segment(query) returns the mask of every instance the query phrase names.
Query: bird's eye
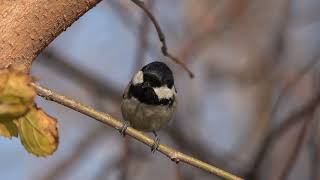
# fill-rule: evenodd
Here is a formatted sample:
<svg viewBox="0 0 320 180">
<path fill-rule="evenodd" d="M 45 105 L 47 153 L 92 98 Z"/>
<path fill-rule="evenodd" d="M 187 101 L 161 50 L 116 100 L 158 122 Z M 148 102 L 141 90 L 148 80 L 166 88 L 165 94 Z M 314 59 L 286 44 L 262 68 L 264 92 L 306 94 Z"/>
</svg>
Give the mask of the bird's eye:
<svg viewBox="0 0 320 180">
<path fill-rule="evenodd" d="M 156 77 L 152 75 L 147 74 L 145 75 L 144 76 L 144 82 L 148 83 L 149 84 L 151 85 L 149 86 L 156 87 L 160 87 L 161 85 L 161 84 L 160 80 Z"/>
</svg>

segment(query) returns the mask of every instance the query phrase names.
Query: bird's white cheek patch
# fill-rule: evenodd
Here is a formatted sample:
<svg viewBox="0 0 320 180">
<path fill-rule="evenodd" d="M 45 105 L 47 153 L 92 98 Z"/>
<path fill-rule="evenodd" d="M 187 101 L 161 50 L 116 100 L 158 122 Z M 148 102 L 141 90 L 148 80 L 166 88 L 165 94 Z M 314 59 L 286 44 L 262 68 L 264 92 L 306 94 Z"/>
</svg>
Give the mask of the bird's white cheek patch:
<svg viewBox="0 0 320 180">
<path fill-rule="evenodd" d="M 135 75 L 133 79 L 133 85 L 135 85 L 143 83 L 143 72 L 142 71 L 138 71 Z"/>
<path fill-rule="evenodd" d="M 155 88 L 154 89 L 154 90 L 157 95 L 159 99 L 167 99 L 171 98 L 176 94 L 175 89 L 175 88 L 173 85 L 171 89 L 170 89 L 166 86 L 161 86 L 163 87 Z"/>
</svg>

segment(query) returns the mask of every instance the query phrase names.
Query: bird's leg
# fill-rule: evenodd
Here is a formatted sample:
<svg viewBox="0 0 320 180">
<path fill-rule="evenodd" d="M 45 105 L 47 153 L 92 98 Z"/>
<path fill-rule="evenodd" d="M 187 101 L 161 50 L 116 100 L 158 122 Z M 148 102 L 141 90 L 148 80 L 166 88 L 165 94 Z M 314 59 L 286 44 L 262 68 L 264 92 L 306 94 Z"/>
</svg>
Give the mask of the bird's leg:
<svg viewBox="0 0 320 180">
<path fill-rule="evenodd" d="M 156 132 L 154 131 L 152 131 L 155 137 L 154 141 L 155 141 L 151 148 L 151 152 L 153 153 L 159 148 L 160 140 Z"/>
<path fill-rule="evenodd" d="M 123 127 L 119 130 L 121 135 L 124 136 L 126 135 L 126 131 L 129 126 L 129 122 L 127 121 L 123 121 Z"/>
</svg>

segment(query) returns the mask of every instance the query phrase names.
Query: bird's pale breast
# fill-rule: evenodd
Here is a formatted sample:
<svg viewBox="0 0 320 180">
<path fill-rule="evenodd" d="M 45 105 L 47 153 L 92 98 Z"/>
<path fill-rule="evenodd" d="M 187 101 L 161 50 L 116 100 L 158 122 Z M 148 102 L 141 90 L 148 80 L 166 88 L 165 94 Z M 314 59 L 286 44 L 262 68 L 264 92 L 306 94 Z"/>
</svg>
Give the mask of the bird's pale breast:
<svg viewBox="0 0 320 180">
<path fill-rule="evenodd" d="M 124 120 L 125 120 L 130 122 L 130 126 L 139 130 L 146 131 L 157 131 L 167 124 L 169 122 L 176 107 L 176 102 L 174 102 L 171 106 L 161 105 L 150 105 L 142 103 L 141 103 L 136 99 L 134 97 L 126 99 L 122 100 L 121 109 Z"/>
</svg>

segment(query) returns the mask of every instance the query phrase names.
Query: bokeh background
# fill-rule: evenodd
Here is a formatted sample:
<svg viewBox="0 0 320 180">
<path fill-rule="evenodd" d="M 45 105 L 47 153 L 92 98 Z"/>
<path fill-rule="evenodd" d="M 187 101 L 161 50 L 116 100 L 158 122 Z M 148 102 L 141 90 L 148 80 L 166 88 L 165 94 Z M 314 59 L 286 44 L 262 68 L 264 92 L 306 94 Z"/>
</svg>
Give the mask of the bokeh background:
<svg viewBox="0 0 320 180">
<path fill-rule="evenodd" d="M 169 51 L 183 61 L 196 75 L 192 80 L 182 68 L 161 54 L 161 46 L 154 27 L 142 11 L 129 0 L 105 0 L 88 12 L 63 33 L 37 58 L 32 67 L 32 75 L 42 84 L 61 93 L 121 119 L 119 107 L 123 90 L 135 71 L 145 64 L 156 60 L 165 62 L 173 69 L 178 93 L 179 107 L 171 123 L 160 133 L 161 142 L 174 147 L 186 153 L 247 179 L 320 179 L 320 160 L 319 123 L 317 109 L 319 99 L 319 67 L 318 62 L 320 55 L 320 0 L 314 0 L 178 0 L 149 0 L 145 2 L 158 20 L 166 36 Z M 16 138 L 10 140 L 0 137 L 0 179 L 71 180 L 75 179 L 102 180 L 106 179 L 137 180 L 151 179 L 156 180 L 193 180 L 220 179 L 205 172 L 181 163 L 177 165 L 159 153 L 151 154 L 149 148 L 128 137 L 122 138 L 117 131 L 63 106 L 38 98 L 38 104 L 50 114 L 58 119 L 60 128 L 60 144 L 56 154 L 47 158 L 37 158 L 27 153 Z"/>
</svg>

